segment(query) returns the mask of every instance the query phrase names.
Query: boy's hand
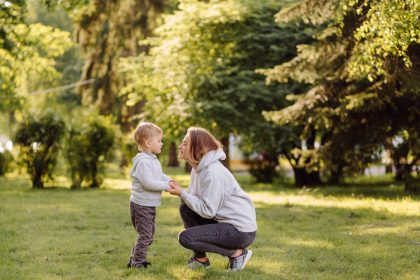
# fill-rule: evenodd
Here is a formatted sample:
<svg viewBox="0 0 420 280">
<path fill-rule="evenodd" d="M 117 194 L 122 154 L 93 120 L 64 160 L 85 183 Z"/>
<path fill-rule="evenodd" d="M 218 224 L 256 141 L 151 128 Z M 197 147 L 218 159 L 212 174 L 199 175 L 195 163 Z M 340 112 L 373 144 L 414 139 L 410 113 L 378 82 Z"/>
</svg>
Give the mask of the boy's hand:
<svg viewBox="0 0 420 280">
<path fill-rule="evenodd" d="M 179 196 L 181 192 L 181 187 L 176 181 L 172 180 L 169 181 L 169 185 L 171 188 L 166 191 L 170 193 L 170 194 Z"/>
</svg>

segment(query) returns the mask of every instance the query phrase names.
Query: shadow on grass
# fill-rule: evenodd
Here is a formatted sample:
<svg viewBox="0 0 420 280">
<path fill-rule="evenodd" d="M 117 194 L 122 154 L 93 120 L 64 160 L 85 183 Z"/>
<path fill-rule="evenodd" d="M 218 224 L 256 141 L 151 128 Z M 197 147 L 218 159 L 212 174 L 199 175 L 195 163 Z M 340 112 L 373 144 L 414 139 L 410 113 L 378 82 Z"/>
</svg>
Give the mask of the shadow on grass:
<svg viewBox="0 0 420 280">
<path fill-rule="evenodd" d="M 253 246 L 257 256 L 252 262 L 266 273 L 270 272 L 270 265 L 277 262 L 282 271 L 277 279 L 308 279 L 308 275 L 313 279 L 415 279 L 419 274 L 420 255 L 417 254 L 420 249 L 420 214 L 413 216 L 402 216 L 370 209 L 347 209 L 332 207 L 322 207 L 266 205 L 261 204 L 257 210 L 259 225 L 257 241 Z"/>
<path fill-rule="evenodd" d="M 35 279 L 57 278 L 58 273 L 61 279 L 150 279 L 380 279 L 417 279 L 419 260 L 420 214 L 397 215 L 384 208 L 371 209 L 376 201 L 365 202 L 361 208 L 285 203 L 270 204 L 257 202 L 257 219 L 259 228 L 256 241 L 250 248 L 255 253 L 243 272 L 232 274 L 225 272 L 226 258 L 210 254 L 213 267 L 210 271 L 192 272 L 185 269 L 185 262 L 192 253 L 182 248 L 177 242 L 177 235 L 182 229 L 182 223 L 178 213 L 179 199 L 174 197 L 163 196 L 162 205 L 157 211 L 157 228 L 154 242 L 150 248 L 150 260 L 153 264 L 152 270 L 144 272 L 127 271 L 124 266 L 137 235 L 131 225 L 128 211 L 129 191 L 114 190 L 92 191 L 84 190 L 72 192 L 67 188 L 47 189 L 47 192 L 32 190 L 28 179 L 0 179 L 0 197 L 2 195 L 0 236 L 4 237 L 4 254 L 0 253 L 0 262 L 4 260 L 6 275 L 18 270 L 23 276 L 14 279 L 25 279 L 26 274 Z M 273 185 L 250 185 L 245 187 L 253 192 L 267 191 L 269 196 L 280 196 L 284 194 L 299 195 L 299 190 Z M 313 194 L 315 200 L 320 196 L 327 196 L 335 193 L 339 196 L 352 196 L 347 186 L 341 194 L 336 186 L 327 189 L 305 190 L 303 194 Z M 406 203 L 399 201 L 391 204 L 405 211 Z M 412 213 L 418 202 L 409 201 Z M 381 191 L 382 186 L 373 188 Z"/>
</svg>

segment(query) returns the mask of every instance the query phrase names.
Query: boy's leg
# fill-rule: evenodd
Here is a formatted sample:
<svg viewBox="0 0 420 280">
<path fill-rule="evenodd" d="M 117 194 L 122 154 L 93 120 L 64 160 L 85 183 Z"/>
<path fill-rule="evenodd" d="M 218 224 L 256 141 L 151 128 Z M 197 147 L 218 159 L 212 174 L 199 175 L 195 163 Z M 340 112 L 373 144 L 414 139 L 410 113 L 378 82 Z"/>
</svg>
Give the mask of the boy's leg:
<svg viewBox="0 0 420 280">
<path fill-rule="evenodd" d="M 134 204 L 131 204 L 131 207 L 133 219 L 133 224 L 138 234 L 138 238 L 133 250 L 131 262 L 132 267 L 140 264 L 146 262 L 147 251 L 150 244 L 152 243 L 154 230 L 154 224 L 155 216 L 156 212 L 155 207 L 146 207 Z"/>
<path fill-rule="evenodd" d="M 195 212 L 188 207 L 184 202 L 181 202 L 181 204 L 179 208 L 181 218 L 185 229 L 201 225 L 211 224 L 215 224 L 218 222 L 216 221 L 211 219 L 207 219 L 200 216 Z M 201 251 L 193 250 L 194 252 L 194 257 L 197 258 L 202 258 L 206 257 L 206 255 L 205 251 Z"/>
<path fill-rule="evenodd" d="M 234 254 L 237 249 L 244 249 L 253 243 L 256 236 L 255 232 L 248 233 L 239 231 L 233 226 L 229 224 L 219 223 L 215 224 L 208 224 L 189 228 L 180 233 L 179 237 L 179 241 L 182 246 L 193 251 L 211 252 L 230 257 Z"/>
</svg>

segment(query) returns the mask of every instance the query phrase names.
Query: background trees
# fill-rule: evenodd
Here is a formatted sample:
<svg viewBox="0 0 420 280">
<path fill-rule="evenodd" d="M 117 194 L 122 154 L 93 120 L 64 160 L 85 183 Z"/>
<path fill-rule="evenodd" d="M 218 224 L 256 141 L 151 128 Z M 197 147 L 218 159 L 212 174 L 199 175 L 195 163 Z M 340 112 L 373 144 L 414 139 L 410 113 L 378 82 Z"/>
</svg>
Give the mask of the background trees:
<svg viewBox="0 0 420 280">
<path fill-rule="evenodd" d="M 176 13 L 165 16 L 165 22 L 156 31 L 156 36 L 148 39 L 144 44 L 151 44 L 150 54 L 124 61 L 123 71 L 132 78 L 125 91 L 131 103 L 146 100 L 143 116 L 163 125 L 168 134 L 178 137 L 185 132 L 185 127 L 193 125 L 207 127 L 218 134 L 227 147 L 229 133 L 234 133 L 241 136 L 243 140 L 248 142 L 248 149 L 264 150 L 268 153 L 274 153 L 272 161 L 277 165 L 278 159 L 274 143 L 260 141 L 262 135 L 266 135 L 266 139 L 275 137 L 274 125 L 266 122 L 260 112 L 285 107 L 284 92 L 300 88 L 296 83 L 266 86 L 262 77 L 255 73 L 256 68 L 273 66 L 276 62 L 289 60 L 295 53 L 294 46 L 298 43 L 309 42 L 311 30 L 305 27 L 289 26 L 280 27 L 273 23 L 273 16 L 280 6 L 279 1 L 214 1 L 204 3 L 199 1 L 182 1 Z M 281 144 L 281 138 L 277 138 L 275 145 Z"/>
<path fill-rule="evenodd" d="M 61 75 L 55 67 L 55 59 L 64 53 L 72 44 L 70 33 L 37 23 L 29 24 L 24 23 L 24 14 L 26 10 L 25 1 L 2 1 L 1 5 L 0 30 L 0 90 L 2 98 L 0 104 L 0 112 L 8 112 L 13 117 L 15 110 L 22 109 L 30 91 L 35 91 L 44 86 L 55 86 Z"/>
<path fill-rule="evenodd" d="M 279 12 L 275 18 L 279 22 L 303 21 L 325 26 L 313 44 L 298 46 L 298 54 L 294 59 L 268 70 L 259 72 L 266 74 L 268 81 L 286 82 L 290 79 L 312 85 L 309 90 L 296 97 L 294 104 L 280 111 L 267 113 L 266 117 L 281 124 L 291 123 L 305 126 L 301 137 L 305 139 L 313 133 L 320 147 L 308 147 L 299 149 L 299 153 L 311 153 L 310 159 L 302 164 L 307 167 L 314 165 L 316 170 L 324 168 L 329 171 L 332 182 L 341 177 L 343 171 L 358 171 L 374 159 L 374 154 L 385 147 L 391 151 L 397 147 L 389 144 L 391 139 L 409 143 L 405 153 L 405 164 L 411 165 L 410 159 L 418 164 L 418 141 L 419 92 L 418 76 L 419 72 L 419 8 L 417 1 L 322 1 L 302 1 Z M 404 177 L 410 178 L 411 168 L 407 168 Z M 402 158 L 394 160 L 398 164 Z"/>
<path fill-rule="evenodd" d="M 414 0 L 375 1 L 350 0 L 300 1 L 248 0 L 210 1 L 122 0 L 104 1 L 73 0 L 69 1 L 40 0 L 36 1 L 1 1 L 0 36 L 0 103 L 1 127 L 9 137 L 16 130 L 15 121 L 21 122 L 25 115 L 54 108 L 68 124 L 75 115 L 83 116 L 93 112 L 110 116 L 123 133 L 121 139 L 129 139 L 128 134 L 138 120 L 156 121 L 164 129 L 171 165 L 176 165 L 176 142 L 190 125 L 206 126 L 219 136 L 227 148 L 230 134 L 239 136 L 241 148 L 251 166 L 251 173 L 260 181 L 270 181 L 276 176 L 280 157 L 287 159 L 294 172 L 296 185 L 303 186 L 342 182 L 345 176 L 361 173 L 370 164 L 388 156 L 394 166 L 396 180 L 407 180 L 407 190 L 416 190 L 419 160 L 419 61 L 419 4 Z M 121 161 L 123 165 L 129 162 L 126 155 Z M 127 141 L 117 140 L 123 146 L 128 146 Z M 79 80 L 85 85 L 73 84 Z"/>
</svg>

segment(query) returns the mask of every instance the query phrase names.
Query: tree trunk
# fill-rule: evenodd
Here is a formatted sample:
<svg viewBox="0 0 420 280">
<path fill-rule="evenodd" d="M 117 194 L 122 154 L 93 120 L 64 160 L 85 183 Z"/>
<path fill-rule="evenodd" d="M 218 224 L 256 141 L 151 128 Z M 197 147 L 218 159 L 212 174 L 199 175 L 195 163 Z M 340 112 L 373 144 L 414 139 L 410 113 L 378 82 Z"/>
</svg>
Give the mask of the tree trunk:
<svg viewBox="0 0 420 280">
<path fill-rule="evenodd" d="M 301 187 L 305 186 L 307 187 L 318 186 L 322 184 L 319 171 L 315 171 L 309 172 L 304 168 L 293 167 L 294 174 L 295 178 L 295 184 L 297 187 Z"/>
<path fill-rule="evenodd" d="M 178 167 L 179 165 L 177 149 L 175 142 L 171 142 L 170 145 L 169 150 L 169 154 L 168 167 Z"/>
<path fill-rule="evenodd" d="M 331 174 L 328 180 L 328 184 L 335 185 L 339 184 L 342 182 L 343 172 L 343 167 L 342 165 L 338 165 L 337 168 L 331 170 Z"/>
<path fill-rule="evenodd" d="M 33 188 L 40 189 L 42 189 L 44 186 L 42 179 L 42 178 L 41 174 L 37 173 L 36 173 L 32 175 L 32 180 Z"/>
<path fill-rule="evenodd" d="M 394 179 L 397 181 L 403 181 L 406 176 L 411 172 L 411 165 L 407 164 L 404 164 L 399 163 L 395 164 L 395 171 L 396 171 Z"/>
<path fill-rule="evenodd" d="M 409 172 L 405 177 L 405 189 L 404 187 L 405 192 L 417 194 L 420 194 L 420 178 L 414 178 Z"/>
</svg>

